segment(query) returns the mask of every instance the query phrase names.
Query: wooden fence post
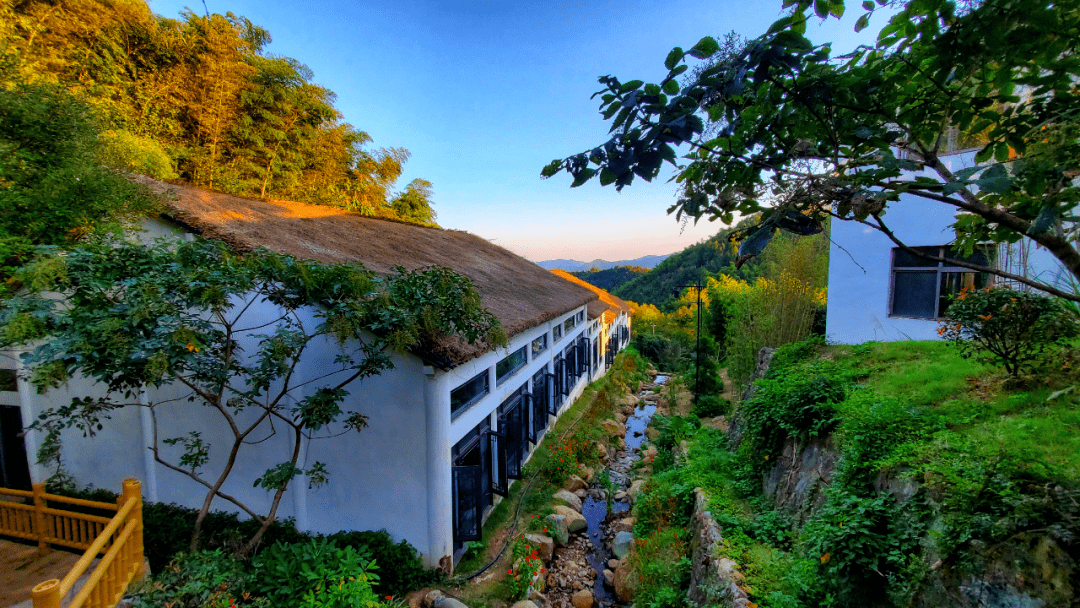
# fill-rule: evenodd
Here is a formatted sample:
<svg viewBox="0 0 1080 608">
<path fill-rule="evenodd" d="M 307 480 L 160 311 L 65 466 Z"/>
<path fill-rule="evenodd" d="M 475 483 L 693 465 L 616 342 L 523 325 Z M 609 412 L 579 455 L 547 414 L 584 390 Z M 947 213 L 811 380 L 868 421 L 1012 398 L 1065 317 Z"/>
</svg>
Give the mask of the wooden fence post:
<svg viewBox="0 0 1080 608">
<path fill-rule="evenodd" d="M 48 553 L 50 549 L 46 539 L 49 531 L 46 524 L 47 520 L 47 516 L 45 512 L 46 505 L 45 494 L 45 485 L 42 483 L 36 483 L 32 485 L 35 512 L 34 529 L 35 536 L 38 541 L 39 553 L 43 554 Z"/>
<path fill-rule="evenodd" d="M 33 608 L 60 608 L 61 604 L 60 591 L 60 581 L 57 579 L 50 579 L 35 586 L 32 590 L 32 604 Z"/>
</svg>

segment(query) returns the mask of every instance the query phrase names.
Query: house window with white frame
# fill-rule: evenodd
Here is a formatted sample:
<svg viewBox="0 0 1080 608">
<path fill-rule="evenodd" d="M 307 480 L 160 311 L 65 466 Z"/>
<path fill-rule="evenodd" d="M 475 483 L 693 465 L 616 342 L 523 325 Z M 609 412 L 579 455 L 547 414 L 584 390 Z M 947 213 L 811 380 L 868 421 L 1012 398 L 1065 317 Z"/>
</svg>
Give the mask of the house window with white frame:
<svg viewBox="0 0 1080 608">
<path fill-rule="evenodd" d="M 989 274 L 926 259 L 899 248 L 893 248 L 892 253 L 891 286 L 889 316 L 928 319 L 942 318 L 951 298 L 965 288 L 981 288 L 989 283 Z M 990 266 L 994 260 L 993 250 L 989 247 L 978 249 L 969 256 L 963 256 L 946 246 L 913 247 L 917 251 L 931 256 L 955 259 L 983 266 Z"/>
<path fill-rule="evenodd" d="M 556 324 L 552 330 L 552 339 L 553 343 L 557 343 L 561 339 L 562 335 L 562 329 L 561 325 Z"/>
</svg>

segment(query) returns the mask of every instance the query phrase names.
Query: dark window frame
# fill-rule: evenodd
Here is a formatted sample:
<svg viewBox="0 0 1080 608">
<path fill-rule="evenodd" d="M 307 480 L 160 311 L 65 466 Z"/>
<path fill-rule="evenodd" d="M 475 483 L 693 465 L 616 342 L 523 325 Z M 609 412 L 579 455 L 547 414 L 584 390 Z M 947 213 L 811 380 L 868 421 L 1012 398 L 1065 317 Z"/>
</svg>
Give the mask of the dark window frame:
<svg viewBox="0 0 1080 608">
<path fill-rule="evenodd" d="M 548 349 L 548 335 L 546 332 L 533 340 L 532 339 L 530 347 L 531 356 L 534 358 Z M 538 350 L 537 346 L 538 341 L 542 344 Z"/>
<path fill-rule="evenodd" d="M 918 258 L 898 247 L 892 249 L 890 259 L 889 291 L 887 316 L 894 318 L 901 318 L 936 321 L 942 319 L 948 303 L 948 295 L 958 292 L 960 289 L 953 289 L 945 282 L 954 281 L 955 275 L 970 275 L 970 278 L 960 278 L 960 282 L 970 282 L 972 287 L 978 288 L 991 283 L 993 275 L 963 267 L 947 265 L 943 262 L 935 262 Z M 911 277 L 915 275 L 933 275 L 934 287 L 933 295 L 917 294 L 921 297 L 933 300 L 933 316 L 900 313 L 896 312 L 898 295 L 900 291 L 897 287 L 897 278 L 906 276 Z M 959 256 L 952 252 L 950 244 L 912 247 L 935 257 L 945 257 L 992 266 L 996 263 L 994 246 L 982 246 L 971 256 Z M 897 265 L 898 259 L 902 256 L 917 260 L 919 265 Z M 905 308 L 914 308 L 919 302 L 910 301 L 903 304 Z M 950 291 L 947 295 L 943 290 Z"/>
<path fill-rule="evenodd" d="M 486 369 L 477 375 L 451 390 L 450 396 L 451 414 L 451 420 L 454 420 L 491 392 L 489 371 Z M 455 409 L 454 402 L 454 393 L 466 387 L 480 379 L 483 376 L 483 389 L 462 402 Z"/>
<path fill-rule="evenodd" d="M 501 386 L 504 382 L 512 377 L 519 371 L 527 365 L 528 361 L 527 346 L 522 347 L 498 361 L 495 366 L 496 372 L 496 387 Z M 498 367 L 520 355 L 520 361 L 510 368 L 505 370 L 500 374 Z"/>
</svg>

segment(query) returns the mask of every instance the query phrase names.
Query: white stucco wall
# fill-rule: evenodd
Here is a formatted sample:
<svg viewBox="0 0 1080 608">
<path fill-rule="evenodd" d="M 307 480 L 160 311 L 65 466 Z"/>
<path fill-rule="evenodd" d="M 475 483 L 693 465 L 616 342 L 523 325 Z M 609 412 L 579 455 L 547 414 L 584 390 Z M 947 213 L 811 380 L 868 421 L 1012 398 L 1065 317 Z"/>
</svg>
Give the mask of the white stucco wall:
<svg viewBox="0 0 1080 608">
<path fill-rule="evenodd" d="M 879 231 L 855 222 L 834 220 L 831 229 L 827 318 L 827 339 L 833 343 L 855 344 L 872 341 L 922 340 L 939 339 L 937 320 L 908 318 L 889 315 L 892 250 L 895 244 Z M 956 240 L 951 224 L 955 218 L 956 207 L 910 195 L 902 195 L 899 201 L 889 205 L 883 220 L 902 242 L 912 247 L 946 245 Z M 1025 239 L 1017 244 L 999 249 L 999 264 L 1013 271 L 1063 286 L 1067 275 L 1049 252 Z M 952 172 L 972 165 L 975 151 L 968 151 L 942 159 Z"/>
<path fill-rule="evenodd" d="M 497 406 L 543 367 L 553 372 L 553 358 L 589 329 L 589 320 L 577 323 L 570 333 L 553 342 L 551 328 L 586 310 L 585 305 L 513 337 L 507 348 L 495 350 L 447 371 L 432 368 L 413 355 L 393 354 L 394 368 L 349 386 L 350 395 L 341 408 L 366 414 L 369 427 L 333 438 L 305 441 L 298 467 L 307 469 L 317 461 L 325 463 L 331 475 L 329 484 L 309 491 L 305 478 L 294 479 L 279 506 L 278 517 L 294 517 L 300 530 L 325 533 L 347 530 L 386 529 L 396 541 L 406 540 L 420 551 L 427 566 L 437 565 L 441 557 L 452 554 L 452 528 L 451 447 L 486 417 L 495 429 Z M 80 487 L 89 485 L 117 490 L 125 477 L 142 479 L 146 499 L 199 508 L 207 489 L 182 474 L 155 463 L 147 455 L 151 437 L 145 409 L 135 406 L 116 411 L 94 438 L 69 429 L 62 437 L 65 466 Z M 252 436 L 265 442 L 242 448 L 233 472 L 223 489 L 260 513 L 267 513 L 273 493 L 252 486 L 252 481 L 270 467 L 288 460 L 292 443 L 279 424 L 279 435 L 268 438 L 269 430 L 261 430 Z M 231 434 L 216 414 L 204 405 L 183 400 L 157 407 L 159 439 L 177 437 L 197 428 L 210 446 L 210 461 L 202 470 L 208 479 L 222 468 Z M 42 411 L 70 403 L 73 397 L 104 394 L 103 388 L 79 377 L 40 396 L 23 383 L 19 385 L 24 420 L 32 420 Z M 491 392 L 451 421 L 450 391 L 483 371 L 489 374 Z M 320 347 L 310 347 L 295 371 L 298 379 L 315 378 L 334 368 L 333 357 L 339 352 L 336 342 L 329 341 Z M 528 363 L 498 385 L 495 376 L 495 363 L 525 345 Z M 149 222 L 141 239 L 190 237 L 165 222 Z M 144 402 L 159 403 L 185 394 L 178 386 L 148 390 Z M 591 378 L 582 376 L 565 399 L 560 414 L 583 392 Z M 250 313 L 253 326 L 271 318 L 272 309 L 256 305 Z M 533 340 L 544 333 L 548 336 L 548 348 L 534 358 L 530 347 Z M 175 462 L 183 448 L 160 445 L 166 458 Z M 42 481 L 52 472 L 38 465 L 31 469 L 34 481 Z M 29 432 L 26 445 L 31 452 L 40 443 L 41 433 Z M 211 507 L 216 510 L 238 511 L 228 502 L 217 497 Z M 321 385 L 316 383 L 295 392 L 293 399 L 298 401 Z M 251 352 L 257 347 L 258 337 L 247 337 L 241 343 Z M 316 322 L 312 310 L 301 314 L 305 323 Z M 319 435 L 338 434 L 341 426 L 320 431 Z"/>
</svg>

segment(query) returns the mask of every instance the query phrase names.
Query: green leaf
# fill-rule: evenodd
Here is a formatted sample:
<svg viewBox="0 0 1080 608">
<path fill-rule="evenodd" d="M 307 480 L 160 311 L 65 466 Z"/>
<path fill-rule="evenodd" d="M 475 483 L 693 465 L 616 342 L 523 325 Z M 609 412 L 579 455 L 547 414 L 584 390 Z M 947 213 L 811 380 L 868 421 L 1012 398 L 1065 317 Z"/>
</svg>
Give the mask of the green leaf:
<svg viewBox="0 0 1080 608">
<path fill-rule="evenodd" d="M 549 178 L 557 174 L 562 167 L 563 160 L 556 159 L 544 167 L 541 173 L 543 178 Z"/>
<path fill-rule="evenodd" d="M 578 173 L 571 185 L 571 187 L 579 187 L 585 183 L 595 175 L 596 170 L 592 168 L 585 168 Z"/>
<path fill-rule="evenodd" d="M 827 18 L 830 12 L 830 5 L 828 0 L 814 0 L 814 8 L 815 14 L 819 17 L 823 19 Z"/>
<path fill-rule="evenodd" d="M 664 64 L 667 70 L 672 70 L 679 61 L 683 59 L 684 53 L 680 47 L 675 47 L 670 51 L 665 60 Z"/>
<path fill-rule="evenodd" d="M 838 18 L 842 17 L 845 11 L 845 4 L 844 0 L 832 0 L 830 3 L 830 13 L 834 16 Z"/>
<path fill-rule="evenodd" d="M 1007 143 L 1003 142 L 999 142 L 995 148 L 994 155 L 995 160 L 999 162 L 1004 162 L 1008 161 L 1009 157 L 1010 149 Z"/>
<path fill-rule="evenodd" d="M 1059 216 L 1058 209 L 1052 205 L 1043 209 L 1033 222 L 1030 225 L 1027 234 L 1033 236 L 1039 235 L 1048 232 L 1055 224 Z"/>
<path fill-rule="evenodd" d="M 1004 194 L 1010 191 L 1012 187 L 1012 181 L 1003 165 L 998 164 L 992 166 L 984 172 L 976 182 L 981 191 L 996 194 Z"/>
<path fill-rule="evenodd" d="M 610 120 L 613 115 L 618 112 L 621 107 L 621 102 L 615 101 L 604 111 L 603 115 L 605 120 Z"/>
<path fill-rule="evenodd" d="M 622 84 L 619 90 L 620 94 L 626 93 L 637 89 L 645 83 L 641 80 L 632 80 Z"/>
<path fill-rule="evenodd" d="M 666 94 L 670 95 L 674 95 L 679 92 L 680 88 L 678 81 L 673 79 L 667 81 L 664 85 L 663 89 Z"/>
<path fill-rule="evenodd" d="M 645 95 L 656 96 L 660 95 L 661 89 L 659 85 L 653 83 L 645 84 Z"/>
<path fill-rule="evenodd" d="M 616 174 L 608 168 L 604 167 L 600 173 L 599 179 L 601 186 L 606 186 L 614 182 L 617 178 Z"/>
<path fill-rule="evenodd" d="M 854 28 L 857 33 L 868 27 L 869 23 L 869 14 L 864 14 L 857 20 Z"/>
<path fill-rule="evenodd" d="M 688 54 L 700 59 L 703 59 L 711 56 L 719 50 L 719 45 L 715 39 L 710 36 L 704 37 L 688 51 Z"/>
<path fill-rule="evenodd" d="M 864 10 L 871 11 L 875 9 L 875 5 L 873 1 L 871 0 L 865 0 L 862 2 L 862 6 Z"/>
</svg>

